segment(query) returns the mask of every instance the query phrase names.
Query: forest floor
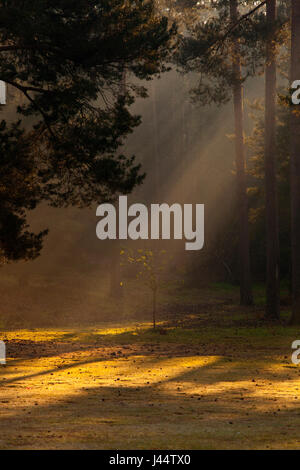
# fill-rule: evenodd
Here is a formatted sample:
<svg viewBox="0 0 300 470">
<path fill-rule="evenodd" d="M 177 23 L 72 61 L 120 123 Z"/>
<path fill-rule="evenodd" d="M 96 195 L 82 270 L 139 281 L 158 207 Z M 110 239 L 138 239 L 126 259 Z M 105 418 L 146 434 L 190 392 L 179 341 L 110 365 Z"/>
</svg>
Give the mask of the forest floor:
<svg viewBox="0 0 300 470">
<path fill-rule="evenodd" d="M 225 288 L 215 295 L 215 289 L 193 294 L 193 303 L 186 304 L 188 295 L 172 299 L 175 303 L 164 306 L 158 329 L 154 332 L 149 323 L 138 323 L 133 320 L 121 325 L 100 324 L 86 327 L 39 329 L 10 329 L 0 332 L 0 338 L 7 343 L 7 365 L 0 367 L 0 449 L 300 449 L 300 366 L 293 365 L 291 358 L 293 341 L 300 338 L 300 329 L 265 323 L 262 318 L 262 306 L 242 310 Z"/>
</svg>

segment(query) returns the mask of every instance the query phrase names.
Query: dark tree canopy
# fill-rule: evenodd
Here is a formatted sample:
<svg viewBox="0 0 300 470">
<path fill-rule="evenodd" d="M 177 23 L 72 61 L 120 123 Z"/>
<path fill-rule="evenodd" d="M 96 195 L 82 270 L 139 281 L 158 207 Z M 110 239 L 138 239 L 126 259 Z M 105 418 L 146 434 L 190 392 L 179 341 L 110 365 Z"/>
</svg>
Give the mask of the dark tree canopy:
<svg viewBox="0 0 300 470">
<path fill-rule="evenodd" d="M 10 127 L 3 122 L 0 132 L 1 159 L 0 164 L 0 186 L 6 188 L 0 193 L 1 241 L 1 253 L 8 259 L 35 257 L 41 247 L 42 235 L 25 234 L 25 210 L 34 208 L 43 198 L 55 205 L 66 205 L 71 204 L 83 207 L 93 202 L 111 199 L 118 193 L 129 193 L 144 178 L 133 157 L 126 157 L 118 152 L 125 139 L 140 122 L 140 118 L 131 114 L 129 108 L 137 95 L 146 96 L 145 89 L 137 85 L 140 79 L 149 79 L 165 70 L 164 63 L 168 53 L 175 28 L 169 28 L 167 20 L 158 15 L 151 0 L 140 0 L 136 2 L 117 0 L 0 0 L 0 79 L 21 92 L 25 99 L 18 109 L 21 122 Z M 122 89 L 122 80 L 126 71 L 126 90 Z M 9 198 L 10 186 L 14 187 L 13 201 Z M 19 247 L 19 241 L 23 244 L 23 251 Z M 9 241 L 2 231 L 9 235 Z"/>
<path fill-rule="evenodd" d="M 19 123 L 15 124 L 8 128 L 4 120 L 0 125 L 0 153 L 1 163 L 0 196 L 0 265 L 10 260 L 14 260 L 35 258 L 38 254 L 42 246 L 42 240 L 47 231 L 36 235 L 28 232 L 26 221 L 26 210 L 30 210 L 34 208 L 37 202 L 41 197 L 41 187 L 38 181 L 35 161 L 32 155 L 32 144 L 30 135 L 25 135 L 21 128 Z"/>
</svg>

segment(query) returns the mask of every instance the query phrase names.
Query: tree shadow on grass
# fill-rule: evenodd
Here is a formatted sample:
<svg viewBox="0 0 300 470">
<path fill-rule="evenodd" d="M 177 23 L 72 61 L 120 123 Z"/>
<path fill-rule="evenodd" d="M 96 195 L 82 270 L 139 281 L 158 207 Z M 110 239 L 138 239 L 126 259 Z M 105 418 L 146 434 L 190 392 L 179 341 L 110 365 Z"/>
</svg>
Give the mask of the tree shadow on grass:
<svg viewBox="0 0 300 470">
<path fill-rule="evenodd" d="M 24 404 L 17 401 L 13 407 L 9 399 L 0 418 L 0 448 L 68 448 L 129 449 L 256 448 L 297 447 L 300 412 L 292 392 L 288 387 L 289 380 L 298 378 L 299 370 L 286 368 L 272 369 L 272 364 L 234 361 L 230 363 L 223 357 L 199 358 L 185 356 L 174 358 L 149 356 L 141 358 L 130 357 L 123 365 L 122 374 L 117 369 L 116 376 L 105 383 L 105 378 L 98 374 L 95 378 L 102 382 L 94 385 L 88 377 L 76 388 L 71 378 L 61 393 L 53 389 L 41 397 L 42 403 L 38 403 L 39 398 L 25 396 Z M 59 369 L 51 369 L 6 381 L 6 385 L 16 382 L 32 383 L 32 379 L 64 371 L 71 371 L 77 367 L 101 363 L 107 359 L 94 356 L 88 360 L 67 364 Z M 118 359 L 113 359 L 110 368 L 118 364 Z M 42 385 L 36 383 L 33 393 Z M 115 379 L 115 386 L 109 384 Z"/>
</svg>

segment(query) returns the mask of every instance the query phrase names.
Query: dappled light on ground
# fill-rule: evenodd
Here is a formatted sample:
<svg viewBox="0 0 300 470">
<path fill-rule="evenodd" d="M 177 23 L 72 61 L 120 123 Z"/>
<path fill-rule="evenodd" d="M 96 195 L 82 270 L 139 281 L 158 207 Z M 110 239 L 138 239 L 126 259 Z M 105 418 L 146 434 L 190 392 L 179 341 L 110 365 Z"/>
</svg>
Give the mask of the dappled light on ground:
<svg viewBox="0 0 300 470">
<path fill-rule="evenodd" d="M 272 355 L 269 343 L 250 332 L 252 348 L 247 356 L 244 349 L 249 339 L 241 337 L 239 344 L 234 335 L 225 338 L 225 330 L 217 332 L 228 344 L 204 343 L 200 334 L 197 343 L 188 331 L 179 329 L 162 334 L 149 330 L 149 325 L 112 326 L 83 330 L 30 330 L 8 331 L 4 333 L 8 346 L 8 365 L 0 367 L 0 448 L 67 448 L 86 449 L 167 448 L 300 448 L 298 432 L 300 421 L 300 368 L 292 364 L 285 354 L 290 345 L 290 338 L 286 337 L 277 342 Z"/>
</svg>

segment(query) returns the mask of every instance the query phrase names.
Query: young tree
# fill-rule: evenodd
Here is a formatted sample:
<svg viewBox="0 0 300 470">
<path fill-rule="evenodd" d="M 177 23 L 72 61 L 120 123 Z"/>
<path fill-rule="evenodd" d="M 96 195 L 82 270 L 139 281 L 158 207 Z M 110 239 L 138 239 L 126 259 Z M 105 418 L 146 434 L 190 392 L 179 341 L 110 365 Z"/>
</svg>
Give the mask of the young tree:
<svg viewBox="0 0 300 470">
<path fill-rule="evenodd" d="M 141 249 L 135 250 L 129 248 L 120 252 L 124 260 L 123 266 L 125 264 L 132 264 L 136 269 L 136 278 L 150 290 L 152 294 L 152 317 L 153 329 L 156 329 L 157 319 L 157 296 L 159 291 L 164 288 L 168 287 L 173 283 L 167 278 L 166 274 L 169 267 L 169 263 L 174 258 L 164 250 Z"/>
<path fill-rule="evenodd" d="M 292 265 L 292 280 L 293 302 L 291 323 L 295 325 L 300 325 L 300 234 L 300 113 L 296 106 L 292 106 L 290 122 L 291 130 L 291 223 Z M 292 19 L 291 50 L 291 81 L 300 80 L 300 2 L 297 0 L 292 0 Z"/>
<path fill-rule="evenodd" d="M 167 19 L 157 15 L 152 0 L 133 2 L 121 0 L 23 0 L 0 0 L 0 79 L 23 94 L 27 101 L 17 109 L 23 122 L 20 127 L 23 137 L 30 146 L 26 155 L 31 163 L 33 184 L 29 188 L 38 187 L 26 201 L 21 202 L 22 193 L 21 189 L 18 198 L 18 210 L 32 208 L 43 199 L 54 205 L 64 206 L 71 204 L 81 207 L 88 206 L 94 201 L 102 202 L 112 198 L 119 193 L 126 194 L 142 181 L 143 176 L 133 158 L 117 153 L 126 136 L 140 123 L 140 118 L 131 114 L 128 109 L 137 95 L 146 96 L 145 89 L 137 85 L 137 79 L 148 79 L 165 70 L 164 63 L 169 51 L 174 28 L 168 26 Z M 9 231 L 4 215 L 12 209 L 8 200 L 2 198 L 0 213 L 2 230 Z M 130 78 L 126 96 L 120 96 L 119 88 L 125 66 Z M 12 146 L 15 142 L 15 126 L 0 134 L 0 138 L 9 138 Z M 8 258 L 14 259 L 13 253 L 7 253 Z M 15 238 L 15 247 L 22 240 Z M 0 161 L 0 179 L 3 174 Z M 0 248 L 5 251 L 4 243 Z"/>
</svg>

